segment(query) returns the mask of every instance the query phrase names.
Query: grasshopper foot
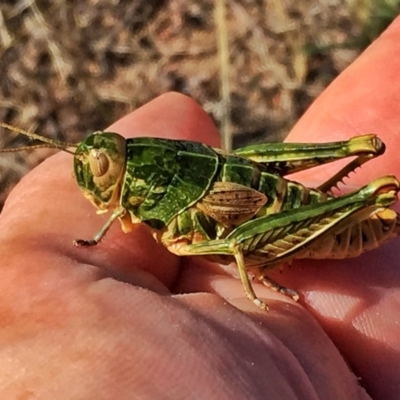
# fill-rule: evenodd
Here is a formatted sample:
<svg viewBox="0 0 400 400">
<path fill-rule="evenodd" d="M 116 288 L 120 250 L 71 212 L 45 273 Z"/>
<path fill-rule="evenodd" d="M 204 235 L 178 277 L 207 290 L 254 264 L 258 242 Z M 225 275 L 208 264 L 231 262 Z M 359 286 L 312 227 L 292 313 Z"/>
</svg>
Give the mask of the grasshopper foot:
<svg viewBox="0 0 400 400">
<path fill-rule="evenodd" d="M 98 244 L 98 241 L 93 239 L 91 240 L 86 240 L 78 239 L 73 241 L 73 245 L 77 247 L 88 247 L 93 246 Z"/>
<path fill-rule="evenodd" d="M 300 297 L 297 291 L 294 290 L 280 285 L 276 282 L 269 278 L 263 275 L 259 277 L 259 280 L 266 286 L 272 289 L 273 290 L 286 295 L 287 296 L 292 298 L 293 300 L 298 301 Z"/>
<path fill-rule="evenodd" d="M 261 309 L 261 310 L 266 311 L 267 311 L 268 313 L 269 309 L 268 305 L 264 302 L 257 298 L 256 298 L 252 300 L 255 305 Z"/>
</svg>

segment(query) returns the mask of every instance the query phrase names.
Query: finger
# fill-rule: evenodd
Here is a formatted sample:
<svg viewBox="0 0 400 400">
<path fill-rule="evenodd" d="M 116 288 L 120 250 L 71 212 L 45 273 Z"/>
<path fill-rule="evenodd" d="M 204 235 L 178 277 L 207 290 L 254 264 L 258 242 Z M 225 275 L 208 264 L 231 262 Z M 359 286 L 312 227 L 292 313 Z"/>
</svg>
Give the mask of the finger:
<svg viewBox="0 0 400 400">
<path fill-rule="evenodd" d="M 376 161 L 372 161 L 363 166 L 357 173 L 351 175 L 351 182 L 358 183 L 364 183 L 374 177 L 386 174 L 392 174 L 400 171 L 400 157 L 398 157 L 398 146 L 400 115 L 400 81 L 397 74 L 400 69 L 400 58 L 395 56 L 400 50 L 400 18 L 397 18 L 393 24 L 350 66 L 332 83 L 309 109 L 296 125 L 288 137 L 288 141 L 295 142 L 313 141 L 314 142 L 342 140 L 357 135 L 368 133 L 376 133 L 386 144 L 386 153 Z M 303 174 L 308 178 L 324 180 L 326 176 L 326 168 L 322 168 Z M 335 168 L 330 165 L 327 169 Z"/>
<path fill-rule="evenodd" d="M 72 175 L 72 160 L 70 155 L 60 154 L 47 160 L 22 181 L 10 196 L 1 216 L 1 224 L 0 235 L 4 244 L 3 251 L 16 257 L 26 258 L 29 251 L 40 257 L 45 251 L 56 257 L 66 255 L 87 264 L 99 266 L 112 273 L 120 274 L 121 279 L 128 280 L 136 279 L 138 270 L 144 270 L 155 276 L 168 286 L 174 281 L 179 263 L 177 259 L 153 240 L 143 228 L 129 235 L 123 234 L 118 223 L 114 224 L 102 243 L 92 248 L 76 248 L 72 246 L 72 240 L 78 238 L 92 238 L 106 220 L 108 216 L 98 216 L 90 203 L 84 199 Z M 111 128 L 127 135 L 136 136 L 140 135 L 172 137 L 206 141 L 212 144 L 217 144 L 218 140 L 216 129 L 208 116 L 193 100 L 181 95 L 172 93 L 160 97 L 115 124 Z M 148 285 L 154 285 L 152 280 Z"/>
<path fill-rule="evenodd" d="M 298 304 L 256 283 L 253 286 L 258 296 L 267 302 L 270 307 L 270 312 L 261 310 L 245 297 L 240 279 L 224 276 L 218 271 L 214 274 L 205 268 L 203 260 L 196 258 L 186 261 L 186 267 L 180 275 L 180 284 L 185 290 L 196 294 L 179 298 L 197 310 L 209 311 L 210 319 L 218 316 L 219 321 L 224 321 L 224 309 L 230 309 L 226 303 L 217 309 L 217 299 L 226 299 L 227 303 L 233 304 L 239 310 L 229 316 L 229 320 L 237 324 L 234 334 L 238 333 L 237 342 L 233 347 L 234 351 L 222 356 L 224 360 L 229 360 L 232 354 L 238 355 L 243 347 L 248 350 L 245 359 L 257 346 L 258 339 L 262 339 L 264 343 L 269 343 L 268 347 L 272 353 L 275 361 L 272 361 L 267 374 L 262 381 L 267 382 L 272 391 L 275 381 L 274 366 L 280 365 L 279 369 L 287 378 L 296 380 L 289 385 L 294 393 L 287 398 L 295 397 L 302 393 L 306 396 L 322 398 L 349 398 L 367 399 L 368 397 L 359 386 L 357 380 L 338 351 L 313 317 Z M 315 394 L 309 395 L 307 390 L 298 392 L 298 384 L 303 378 L 307 379 Z M 287 394 L 284 390 L 279 390 L 272 398 L 286 398 Z M 271 353 L 263 351 L 258 358 L 268 361 Z M 255 322 L 254 326 L 243 321 L 244 315 L 248 315 L 251 321 Z M 291 362 L 287 363 L 287 351 L 293 355 Z M 224 338 L 228 341 L 229 334 L 224 333 Z M 216 293 L 218 297 L 213 297 L 208 293 Z M 239 334 L 242 330 L 247 333 L 243 336 Z M 277 338 L 281 345 L 273 343 Z M 302 372 L 298 375 L 298 365 Z M 221 347 L 215 350 L 216 355 Z M 286 369 L 290 365 L 293 370 Z M 253 372 L 258 373 L 258 367 Z M 287 386 L 279 384 L 281 388 Z"/>
<path fill-rule="evenodd" d="M 298 264 L 282 278 L 287 285 L 300 289 L 309 308 L 314 312 L 363 380 L 374 398 L 397 398 L 400 388 L 397 373 L 400 363 L 399 353 L 389 349 L 399 349 L 400 328 L 392 321 L 397 318 L 400 281 L 398 270 L 398 256 L 399 240 L 396 239 L 377 250 L 355 259 L 341 262 L 327 261 Z M 344 139 L 362 133 L 377 132 L 387 145 L 387 152 L 378 160 L 369 162 L 347 180 L 352 184 L 363 184 L 383 174 L 400 174 L 400 158 L 398 154 L 400 115 L 400 80 L 396 78 L 400 67 L 400 58 L 393 56 L 400 51 L 400 19 L 398 18 L 383 35 L 326 90 L 298 123 L 289 137 L 289 141 L 328 141 Z M 303 180 L 324 181 L 336 167 L 330 164 L 326 167 L 310 170 L 300 176 Z"/>
<path fill-rule="evenodd" d="M 159 96 L 159 97 L 113 124 L 108 130 L 117 132 L 127 137 L 145 136 L 197 141 L 213 146 L 218 147 L 220 142 L 218 131 L 212 121 L 201 107 L 193 100 L 179 93 L 172 92 Z"/>
</svg>

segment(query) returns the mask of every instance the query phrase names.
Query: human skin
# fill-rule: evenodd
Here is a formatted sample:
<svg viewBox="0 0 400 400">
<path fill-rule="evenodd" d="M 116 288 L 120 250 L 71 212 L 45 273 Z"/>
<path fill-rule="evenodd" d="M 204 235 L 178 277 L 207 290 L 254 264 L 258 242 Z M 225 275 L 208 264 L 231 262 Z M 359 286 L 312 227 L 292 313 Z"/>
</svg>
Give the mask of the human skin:
<svg viewBox="0 0 400 400">
<path fill-rule="evenodd" d="M 279 282 L 299 291 L 301 298 L 299 304 L 254 282 L 256 293 L 270 305 L 270 313 L 261 311 L 246 299 L 239 280 L 218 267 L 195 258 L 177 258 L 153 241 L 143 226 L 125 235 L 116 222 L 99 245 L 92 248 L 77 248 L 71 245 L 74 238 L 91 238 L 105 220 L 82 195 L 73 178 L 71 156 L 64 153 L 50 158 L 25 177 L 11 194 L 0 218 L 0 398 L 9 399 L 252 399 L 369 399 L 397 399 L 400 392 L 400 306 L 400 270 L 398 266 L 399 240 L 394 240 L 377 250 L 352 260 L 334 261 L 302 261 L 270 274 Z M 400 104 L 400 57 L 400 18 L 381 37 L 319 97 L 290 134 L 289 141 L 333 141 L 368 132 L 377 132 L 387 145 L 386 154 L 352 174 L 346 182 L 358 186 L 384 174 L 400 174 L 399 148 Z M 218 133 L 208 116 L 194 101 L 175 92 L 157 98 L 107 129 L 127 136 L 152 136 L 195 140 L 218 147 Z M 303 180 L 322 181 L 338 168 L 331 165 L 298 176 Z"/>
</svg>

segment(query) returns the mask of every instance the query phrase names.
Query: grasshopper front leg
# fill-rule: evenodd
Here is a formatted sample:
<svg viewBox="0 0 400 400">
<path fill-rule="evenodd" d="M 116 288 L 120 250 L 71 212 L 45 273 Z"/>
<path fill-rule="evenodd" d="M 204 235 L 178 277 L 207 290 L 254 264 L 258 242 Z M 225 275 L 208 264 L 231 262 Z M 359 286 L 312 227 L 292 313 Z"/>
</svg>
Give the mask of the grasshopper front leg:
<svg viewBox="0 0 400 400">
<path fill-rule="evenodd" d="M 81 239 L 77 239 L 73 241 L 73 244 L 77 247 L 88 247 L 97 245 L 105 235 L 113 223 L 116 219 L 121 218 L 126 214 L 126 210 L 124 208 L 120 207 L 119 207 L 112 213 L 110 217 L 97 233 L 96 233 L 92 239 L 87 240 Z"/>
</svg>

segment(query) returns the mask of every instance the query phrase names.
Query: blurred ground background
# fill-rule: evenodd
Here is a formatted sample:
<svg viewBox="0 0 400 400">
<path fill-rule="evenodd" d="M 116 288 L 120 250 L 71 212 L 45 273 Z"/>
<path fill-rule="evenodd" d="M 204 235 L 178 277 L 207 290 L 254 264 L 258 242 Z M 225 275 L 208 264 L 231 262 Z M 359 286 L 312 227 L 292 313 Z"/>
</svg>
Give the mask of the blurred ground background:
<svg viewBox="0 0 400 400">
<path fill-rule="evenodd" d="M 310 104 L 333 79 L 362 52 L 399 13 L 400 0 L 217 0 L 213 1 L 177 0 L 87 0 L 76 2 L 64 0 L 0 0 L 0 120 L 55 139 L 76 142 L 92 131 L 104 128 L 120 117 L 166 91 L 174 90 L 190 95 L 204 107 L 224 133 L 227 142 L 235 147 L 262 141 L 280 141 Z M 44 149 L 30 152 L 4 154 L 0 155 L 0 209 L 8 192 L 22 175 L 52 152 Z M 21 146 L 27 139 L 1 129 L 0 134 L 0 148 Z"/>
</svg>

